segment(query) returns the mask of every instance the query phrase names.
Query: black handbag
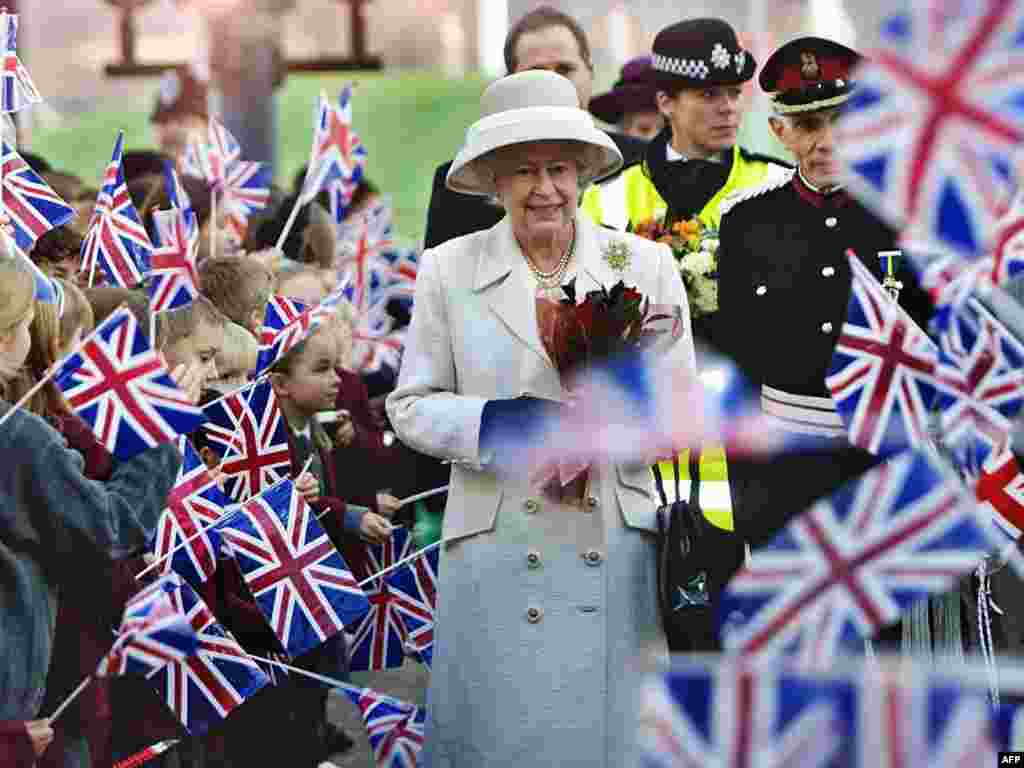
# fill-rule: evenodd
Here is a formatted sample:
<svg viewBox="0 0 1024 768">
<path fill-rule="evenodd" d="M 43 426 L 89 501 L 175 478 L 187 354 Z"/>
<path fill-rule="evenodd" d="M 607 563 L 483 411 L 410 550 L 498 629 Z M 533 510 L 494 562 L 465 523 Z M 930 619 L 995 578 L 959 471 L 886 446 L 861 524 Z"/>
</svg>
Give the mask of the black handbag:
<svg viewBox="0 0 1024 768">
<path fill-rule="evenodd" d="M 651 466 L 661 501 L 657 514 L 658 526 L 657 597 L 670 652 L 708 652 L 721 650 L 715 627 L 715 613 L 718 597 L 732 569 L 724 572 L 720 560 L 724 550 L 732 551 L 740 545 L 738 537 L 707 522 L 699 506 L 700 469 L 698 451 L 690 451 L 688 465 L 691 481 L 689 499 L 682 501 L 680 491 L 680 468 L 677 456 L 673 461 L 676 501 L 669 504 L 659 466 Z"/>
</svg>

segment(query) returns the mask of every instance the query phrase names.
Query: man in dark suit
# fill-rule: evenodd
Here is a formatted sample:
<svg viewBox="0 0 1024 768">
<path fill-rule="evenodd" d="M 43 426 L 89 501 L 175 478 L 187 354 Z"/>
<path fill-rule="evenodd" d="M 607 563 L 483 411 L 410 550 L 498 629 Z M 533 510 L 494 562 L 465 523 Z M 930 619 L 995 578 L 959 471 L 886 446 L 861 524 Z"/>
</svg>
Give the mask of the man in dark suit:
<svg viewBox="0 0 1024 768">
<path fill-rule="evenodd" d="M 511 29 L 506 39 L 504 53 L 506 69 L 510 73 L 533 69 L 543 69 L 555 72 L 571 80 L 578 91 L 581 108 L 586 109 L 590 101 L 593 87 L 593 68 L 590 47 L 584 32 L 575 19 L 551 7 L 541 7 L 523 16 Z M 445 181 L 451 164 L 450 160 L 438 167 L 435 173 L 426 226 L 425 247 L 430 248 L 456 237 L 491 227 L 504 216 L 504 211 L 489 198 L 454 192 L 446 188 Z M 609 133 L 623 155 L 624 163 L 622 170 L 642 161 L 647 142 L 623 134 Z"/>
</svg>

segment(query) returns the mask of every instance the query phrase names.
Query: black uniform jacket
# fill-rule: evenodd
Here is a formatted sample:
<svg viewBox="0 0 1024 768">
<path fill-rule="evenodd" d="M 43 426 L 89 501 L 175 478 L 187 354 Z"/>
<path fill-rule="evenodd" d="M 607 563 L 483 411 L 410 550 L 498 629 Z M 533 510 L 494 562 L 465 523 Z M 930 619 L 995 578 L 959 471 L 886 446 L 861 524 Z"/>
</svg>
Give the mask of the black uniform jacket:
<svg viewBox="0 0 1024 768">
<path fill-rule="evenodd" d="M 487 197 L 466 194 L 449 190 L 445 183 L 452 161 L 439 165 L 435 173 L 428 211 L 424 247 L 431 248 L 456 237 L 490 228 L 504 217 L 504 209 Z M 624 157 L 623 170 L 642 161 L 648 142 L 621 134 L 608 132 Z"/>
<path fill-rule="evenodd" d="M 736 361 L 755 386 L 766 385 L 790 394 L 829 397 L 825 382 L 835 345 L 846 317 L 852 279 L 845 252 L 851 248 L 881 281 L 883 273 L 877 252 L 898 249 L 896 233 L 842 190 L 825 196 L 813 190 L 797 175 L 775 189 L 745 192 L 724 214 L 720 230 L 719 267 L 719 310 L 716 322 L 716 346 Z M 730 477 L 738 502 L 736 512 L 737 527 L 754 546 L 768 541 L 789 519 L 876 464 L 876 459 L 839 439 L 821 450 L 780 456 L 765 462 L 730 461 Z M 909 267 L 901 266 L 896 277 L 904 284 L 899 303 L 925 331 L 932 309 L 927 294 L 919 288 Z"/>
<path fill-rule="evenodd" d="M 700 159 L 668 160 L 667 147 L 672 138 L 671 127 L 666 127 L 652 139 L 646 150 L 644 161 L 646 172 L 660 195 L 666 202 L 668 208 L 665 223 L 669 224 L 699 215 L 712 198 L 726 183 L 732 170 L 733 154 L 731 149 L 721 153 L 721 162 Z M 761 161 L 789 168 L 789 164 L 777 158 L 752 152 L 740 147 L 740 154 L 746 161 Z"/>
</svg>

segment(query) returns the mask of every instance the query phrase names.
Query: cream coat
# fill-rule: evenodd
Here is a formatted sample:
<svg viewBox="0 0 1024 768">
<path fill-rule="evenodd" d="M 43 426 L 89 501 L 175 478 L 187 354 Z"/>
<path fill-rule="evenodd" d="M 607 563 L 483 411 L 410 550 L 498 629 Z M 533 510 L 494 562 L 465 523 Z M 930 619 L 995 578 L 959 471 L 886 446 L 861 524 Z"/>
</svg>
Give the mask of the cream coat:
<svg viewBox="0 0 1024 768">
<path fill-rule="evenodd" d="M 400 439 L 416 450 L 454 463 L 443 531 L 445 537 L 469 536 L 493 529 L 503 490 L 493 473 L 480 471 L 486 462 L 479 452 L 480 415 L 487 400 L 527 395 L 561 401 L 565 396 L 557 372 L 540 339 L 529 270 L 506 217 L 491 229 L 452 240 L 422 254 L 415 296 L 415 307 L 398 384 L 387 400 L 388 414 Z M 594 227 L 584 216 L 577 217 L 578 296 L 602 286 L 609 287 L 621 279 L 656 303 L 683 306 L 684 334 L 668 354 L 693 371 L 695 364 L 685 290 L 669 247 L 631 235 Z M 617 494 L 625 526 L 656 531 L 653 481 L 648 466 L 616 467 Z M 632 255 L 624 272 L 613 271 L 604 261 L 604 251 L 611 242 L 626 242 Z"/>
</svg>

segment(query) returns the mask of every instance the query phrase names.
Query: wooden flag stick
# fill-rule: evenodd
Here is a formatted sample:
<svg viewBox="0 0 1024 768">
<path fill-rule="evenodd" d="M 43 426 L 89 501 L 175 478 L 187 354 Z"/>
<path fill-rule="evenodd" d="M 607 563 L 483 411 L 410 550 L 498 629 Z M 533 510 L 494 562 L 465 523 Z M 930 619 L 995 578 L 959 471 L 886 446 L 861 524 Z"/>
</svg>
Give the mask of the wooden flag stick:
<svg viewBox="0 0 1024 768">
<path fill-rule="evenodd" d="M 230 517 L 241 511 L 241 505 L 232 511 L 223 515 L 215 521 L 201 528 L 197 532 L 175 547 L 166 554 L 153 562 L 135 576 L 136 580 L 140 580 L 144 576 L 156 568 L 164 561 L 170 558 L 178 551 L 214 527 L 223 523 Z M 260 493 L 265 493 L 292 478 L 286 477 L 279 480 Z M 312 463 L 312 455 L 297 475 L 301 476 L 307 472 Z"/>
<path fill-rule="evenodd" d="M 342 688 L 360 692 L 362 689 L 336 679 L 315 673 L 281 662 L 247 653 L 251 659 L 278 667 L 326 684 L 332 687 Z"/>
<path fill-rule="evenodd" d="M 400 506 L 405 506 L 409 504 L 447 492 L 449 488 L 449 485 L 446 485 L 436 488 L 416 494 L 399 501 Z"/>
<path fill-rule="evenodd" d="M 371 582 L 388 574 L 396 570 L 407 563 L 439 547 L 448 541 L 443 538 L 435 542 L 402 559 L 388 567 L 360 582 L 358 586 L 362 588 Z"/>
<path fill-rule="evenodd" d="M 276 251 L 282 251 L 283 246 L 290 232 L 301 209 L 307 202 L 306 197 L 307 191 L 306 187 L 312 171 L 317 149 L 317 134 L 319 126 L 320 108 L 321 101 L 318 100 L 315 115 L 313 136 L 310 153 L 302 186 L 282 231 L 275 245 Z M 321 90 L 320 99 L 326 103 L 326 94 Z"/>
<path fill-rule="evenodd" d="M 92 674 L 85 677 L 68 697 L 59 705 L 51 716 L 47 718 L 47 722 L 52 725 L 68 707 L 85 689 L 92 680 Z"/>
<path fill-rule="evenodd" d="M 209 253 L 208 258 L 216 258 L 215 248 L 218 225 L 217 219 L 216 190 L 216 184 L 211 190 L 211 216 L 210 220 Z"/>
</svg>

